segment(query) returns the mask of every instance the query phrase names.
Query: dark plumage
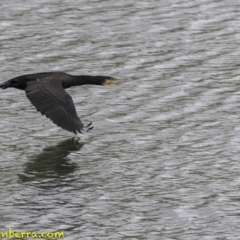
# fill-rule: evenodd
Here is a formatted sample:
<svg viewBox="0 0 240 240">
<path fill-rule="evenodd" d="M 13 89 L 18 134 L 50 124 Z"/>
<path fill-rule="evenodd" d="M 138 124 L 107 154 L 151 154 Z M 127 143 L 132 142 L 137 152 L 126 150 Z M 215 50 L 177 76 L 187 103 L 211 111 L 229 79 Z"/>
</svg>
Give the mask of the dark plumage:
<svg viewBox="0 0 240 240">
<path fill-rule="evenodd" d="M 30 74 L 24 75 L 13 78 L 1 84 L 0 83 L 0 88 L 5 89 L 9 87 L 13 87 L 18 89 L 25 90 L 27 96 L 30 101 L 35 107 L 39 111 L 48 118 L 52 120 L 55 124 L 64 129 L 74 133 L 82 133 L 83 130 L 89 130 L 93 128 L 90 123 L 86 126 L 82 123 L 76 112 L 75 106 L 71 97 L 64 89 L 74 86 L 87 84 L 102 85 L 107 84 L 111 84 L 117 79 L 107 76 L 90 76 L 86 75 L 76 76 L 68 74 L 61 72 L 45 72 L 41 73 Z"/>
</svg>

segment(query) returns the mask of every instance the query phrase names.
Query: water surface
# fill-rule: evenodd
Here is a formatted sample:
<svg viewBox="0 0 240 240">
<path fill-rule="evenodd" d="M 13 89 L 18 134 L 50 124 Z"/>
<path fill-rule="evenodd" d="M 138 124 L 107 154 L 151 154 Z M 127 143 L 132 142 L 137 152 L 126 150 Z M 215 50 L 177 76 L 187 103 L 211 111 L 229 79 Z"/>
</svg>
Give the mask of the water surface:
<svg viewBox="0 0 240 240">
<path fill-rule="evenodd" d="M 0 92 L 0 163 L 0 231 L 5 231 L 9 228 L 19 231 L 64 231 L 67 239 L 228 239 L 237 239 L 239 235 L 240 211 L 239 145 L 240 141 L 239 46 L 240 32 L 239 28 L 240 14 L 238 1 L 183 1 L 110 1 L 40 1 L 28 0 L 23 2 L 2 0 L 0 4 L 0 58 L 1 82 L 21 74 L 45 71 L 63 71 L 73 74 L 109 75 L 121 79 L 118 84 L 110 86 L 83 86 L 67 90 L 74 99 L 78 113 L 84 123 L 93 121 L 94 129 L 79 140 L 73 138 L 72 134 L 59 128 L 36 111 L 22 91 L 10 88 Z"/>
</svg>

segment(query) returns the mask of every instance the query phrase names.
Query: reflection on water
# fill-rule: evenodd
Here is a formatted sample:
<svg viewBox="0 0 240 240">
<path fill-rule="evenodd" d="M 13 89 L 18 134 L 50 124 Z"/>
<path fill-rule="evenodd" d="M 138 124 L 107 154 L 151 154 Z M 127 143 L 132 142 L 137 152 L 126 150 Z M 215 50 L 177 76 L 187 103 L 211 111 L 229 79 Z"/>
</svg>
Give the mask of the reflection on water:
<svg viewBox="0 0 240 240">
<path fill-rule="evenodd" d="M 73 172 L 77 166 L 77 164 L 66 157 L 72 152 L 77 151 L 82 148 L 83 144 L 78 142 L 73 138 L 62 141 L 55 146 L 51 146 L 46 148 L 40 153 L 33 155 L 25 165 L 24 174 L 19 174 L 19 178 L 20 178 L 22 182 L 34 181 L 44 179 L 52 179 L 61 178 Z"/>
</svg>

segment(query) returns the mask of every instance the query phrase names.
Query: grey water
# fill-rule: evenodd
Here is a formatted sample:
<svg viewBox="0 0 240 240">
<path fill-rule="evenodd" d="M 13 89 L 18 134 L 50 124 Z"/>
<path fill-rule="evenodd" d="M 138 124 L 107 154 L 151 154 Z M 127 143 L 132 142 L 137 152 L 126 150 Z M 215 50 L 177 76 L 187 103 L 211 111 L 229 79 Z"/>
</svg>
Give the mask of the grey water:
<svg viewBox="0 0 240 240">
<path fill-rule="evenodd" d="M 70 133 L 58 127 L 35 110 L 23 92 L 16 89 L 0 90 L 0 233 L 10 228 L 15 231 L 64 231 L 66 240 L 85 239 L 226 239 L 239 239 L 240 229 L 240 109 L 240 1 L 197 0 L 193 1 L 182 0 L 116 1 L 87 0 L 73 1 L 0 0 L 0 82 L 22 74 L 46 71 L 62 71 L 72 74 L 107 75 L 120 79 L 117 84 L 109 86 L 80 86 L 68 90 L 74 100 L 78 114 L 84 123 L 93 122 L 94 129 L 77 139 Z"/>
</svg>

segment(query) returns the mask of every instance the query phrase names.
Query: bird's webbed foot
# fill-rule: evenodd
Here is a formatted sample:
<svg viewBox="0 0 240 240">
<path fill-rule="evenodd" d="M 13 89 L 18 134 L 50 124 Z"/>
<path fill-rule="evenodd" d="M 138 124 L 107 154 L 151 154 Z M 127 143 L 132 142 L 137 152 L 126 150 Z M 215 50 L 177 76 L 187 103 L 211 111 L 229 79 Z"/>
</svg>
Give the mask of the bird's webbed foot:
<svg viewBox="0 0 240 240">
<path fill-rule="evenodd" d="M 89 130 L 93 129 L 92 122 L 90 122 L 90 123 L 83 127 L 83 131 L 86 132 L 91 131 Z"/>
</svg>

